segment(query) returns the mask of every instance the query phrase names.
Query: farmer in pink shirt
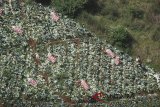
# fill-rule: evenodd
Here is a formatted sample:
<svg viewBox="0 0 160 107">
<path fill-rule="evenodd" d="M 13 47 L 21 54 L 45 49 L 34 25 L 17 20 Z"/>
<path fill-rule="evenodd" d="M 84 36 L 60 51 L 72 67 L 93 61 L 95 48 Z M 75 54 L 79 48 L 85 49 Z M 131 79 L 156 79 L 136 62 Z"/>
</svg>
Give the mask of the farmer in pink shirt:
<svg viewBox="0 0 160 107">
<path fill-rule="evenodd" d="M 50 14 L 52 20 L 56 22 L 59 20 L 59 17 L 53 10 Z"/>
<path fill-rule="evenodd" d="M 75 82 L 78 83 L 83 89 L 87 91 L 87 90 L 91 89 L 90 88 L 88 84 L 85 80 L 82 79 Z"/>
</svg>

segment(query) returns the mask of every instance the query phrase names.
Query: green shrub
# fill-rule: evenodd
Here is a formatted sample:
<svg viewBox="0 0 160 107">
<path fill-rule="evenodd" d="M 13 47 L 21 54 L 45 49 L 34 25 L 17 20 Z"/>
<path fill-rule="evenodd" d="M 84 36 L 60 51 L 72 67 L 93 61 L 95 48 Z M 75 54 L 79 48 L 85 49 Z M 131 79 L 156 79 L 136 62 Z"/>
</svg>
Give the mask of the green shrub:
<svg viewBox="0 0 160 107">
<path fill-rule="evenodd" d="M 128 50 L 126 49 L 129 48 L 132 46 L 133 40 L 133 39 L 127 30 L 128 29 L 123 28 L 125 27 L 119 26 L 118 27 L 112 28 L 109 30 L 109 39 L 112 45 L 116 46 L 120 48 Z"/>
</svg>

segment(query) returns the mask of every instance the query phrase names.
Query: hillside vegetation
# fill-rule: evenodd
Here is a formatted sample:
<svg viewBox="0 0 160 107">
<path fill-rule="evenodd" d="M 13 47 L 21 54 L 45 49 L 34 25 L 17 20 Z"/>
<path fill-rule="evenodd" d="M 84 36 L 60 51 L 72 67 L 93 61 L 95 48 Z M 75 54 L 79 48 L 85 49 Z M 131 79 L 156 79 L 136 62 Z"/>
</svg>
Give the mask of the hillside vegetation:
<svg viewBox="0 0 160 107">
<path fill-rule="evenodd" d="M 76 20 L 86 27 L 91 31 L 97 35 L 105 39 L 110 43 L 119 47 L 127 52 L 133 56 L 133 57 L 140 56 L 141 60 L 145 63 L 156 69 L 158 71 L 160 71 L 160 65 L 159 67 L 160 61 L 160 12 L 160 0 L 107 0 L 94 0 L 96 1 L 89 0 L 84 9 L 76 18 Z M 126 33 L 127 32 L 130 37 L 132 41 L 126 42 L 128 37 L 128 36 L 124 37 L 124 29 Z M 115 38 L 120 39 L 117 44 Z M 114 30 L 116 32 L 114 37 L 113 34 Z"/>
<path fill-rule="evenodd" d="M 41 5 L 42 4 L 35 4 L 29 5 L 22 3 L 17 3 L 18 0 L 15 2 L 4 2 L 4 5 L 0 9 L 0 60 L 0 76 L 1 80 L 0 85 L 0 107 L 24 107 L 33 106 L 40 107 L 45 106 L 66 107 L 77 106 L 90 107 L 93 105 L 98 106 L 96 105 L 115 107 L 119 107 L 121 104 L 127 107 L 140 107 L 145 104 L 149 107 L 160 107 L 159 93 L 160 85 L 159 74 L 155 73 L 154 70 L 134 59 L 127 54 L 112 46 L 115 46 L 131 54 L 132 50 L 137 42 L 136 37 L 134 37 L 132 31 L 122 24 L 116 25 L 111 25 L 106 26 L 103 33 L 97 30 L 97 35 L 101 35 L 97 37 L 92 33 L 77 23 L 72 19 L 65 16 L 64 14 L 69 14 L 73 16 L 76 15 L 79 10 L 74 11 L 73 14 L 68 12 L 64 13 L 63 8 L 64 4 L 58 11 L 62 12 L 63 14 L 59 13 L 55 8 Z M 87 5 L 91 5 L 90 0 L 84 7 L 86 10 L 86 18 L 90 11 L 91 18 L 100 12 L 99 8 L 95 9 L 93 13 L 92 9 L 86 8 Z M 101 2 L 95 2 L 94 5 L 99 6 Z M 91 23 L 86 25 L 90 27 Z M 105 40 L 100 40 L 99 38 L 103 38 Z M 76 7 L 81 9 L 82 3 L 80 7 Z M 79 16 L 83 15 L 84 11 Z M 96 10 L 98 13 L 94 13 Z M 119 20 L 117 19 L 112 22 Z"/>
</svg>

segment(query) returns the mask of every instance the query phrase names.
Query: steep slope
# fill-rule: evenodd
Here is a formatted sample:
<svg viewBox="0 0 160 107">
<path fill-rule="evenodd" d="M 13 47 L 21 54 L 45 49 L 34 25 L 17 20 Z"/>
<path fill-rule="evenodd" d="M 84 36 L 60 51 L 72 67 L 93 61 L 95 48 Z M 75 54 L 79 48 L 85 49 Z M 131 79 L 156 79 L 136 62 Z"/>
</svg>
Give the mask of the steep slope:
<svg viewBox="0 0 160 107">
<path fill-rule="evenodd" d="M 152 69 L 137 62 L 129 56 L 96 37 L 93 37 L 91 33 L 72 20 L 64 16 L 59 15 L 52 9 L 44 7 L 40 5 L 24 6 L 21 10 L 17 9 L 10 11 L 10 7 L 6 4 L 1 8 L 0 21 L 0 69 L 0 76 L 1 80 L 0 85 L 0 99 L 4 104 L 6 106 L 22 106 L 35 105 L 36 102 L 48 102 L 55 106 L 55 105 L 59 106 L 65 102 L 73 104 L 81 103 L 90 96 L 92 96 L 96 93 L 100 92 L 104 94 L 103 101 L 130 97 L 133 98 L 140 93 L 146 94 L 156 92 L 160 89 L 155 77 L 151 75 L 155 74 Z M 92 102 L 96 102 L 96 98 L 92 100 L 86 100 Z"/>
</svg>

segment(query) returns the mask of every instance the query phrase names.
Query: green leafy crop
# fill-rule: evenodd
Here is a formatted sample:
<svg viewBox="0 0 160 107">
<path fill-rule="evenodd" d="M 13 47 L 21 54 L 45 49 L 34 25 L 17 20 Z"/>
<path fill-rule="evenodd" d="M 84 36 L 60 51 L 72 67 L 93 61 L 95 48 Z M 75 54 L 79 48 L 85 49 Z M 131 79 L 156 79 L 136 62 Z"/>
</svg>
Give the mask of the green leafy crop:
<svg viewBox="0 0 160 107">
<path fill-rule="evenodd" d="M 14 7 L 12 11 L 10 11 L 10 7 L 6 2 L 2 8 L 1 6 L 0 23 L 0 80 L 0 102 L 2 102 L 4 106 L 8 107 L 35 106 L 43 103 L 46 106 L 65 106 L 65 102 L 77 105 L 77 102 L 89 96 L 91 96 L 95 93 L 101 91 L 107 96 L 105 97 L 118 95 L 121 97 L 131 96 L 133 92 L 135 94 L 143 91 L 148 92 L 158 90 L 158 83 L 154 77 L 146 74 L 146 73 L 154 74 L 153 70 L 146 66 L 143 67 L 139 65 L 129 56 L 107 44 L 106 42 L 92 36 L 93 34 L 81 26 L 73 20 L 66 17 L 60 14 L 54 9 L 40 5 L 23 5 L 21 9 Z M 119 58 L 121 63 L 118 65 L 114 65 L 114 59 L 105 54 L 104 49 L 109 49 L 115 53 Z M 75 83 L 79 80 L 86 80 L 89 85 L 90 90 L 85 90 Z"/>
</svg>

